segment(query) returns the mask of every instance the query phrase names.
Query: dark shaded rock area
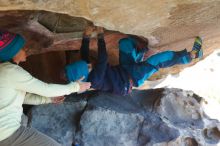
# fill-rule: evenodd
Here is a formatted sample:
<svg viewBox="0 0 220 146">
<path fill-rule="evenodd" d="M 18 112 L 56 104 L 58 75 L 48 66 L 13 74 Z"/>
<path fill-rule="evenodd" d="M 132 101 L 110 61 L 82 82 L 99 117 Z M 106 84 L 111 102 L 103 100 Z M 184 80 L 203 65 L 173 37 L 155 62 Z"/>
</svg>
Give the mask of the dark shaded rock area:
<svg viewBox="0 0 220 146">
<path fill-rule="evenodd" d="M 165 145 L 172 146 L 180 145 L 187 146 L 205 145 L 218 143 L 220 139 L 219 134 L 219 122 L 208 118 L 204 113 L 200 105 L 201 97 L 196 96 L 190 91 L 185 91 L 178 89 L 169 89 L 164 88 L 162 89 L 135 91 L 129 96 L 119 96 L 107 93 L 93 91 L 93 92 L 84 93 L 79 95 L 75 94 L 69 95 L 63 104 L 55 105 L 42 105 L 36 106 L 31 110 L 29 118 L 29 125 L 50 136 L 59 142 L 66 146 L 78 144 L 81 146 L 154 146 L 161 146 Z"/>
<path fill-rule="evenodd" d="M 38 129 L 42 132 L 55 139 L 66 146 L 71 145 L 75 136 L 76 126 L 78 123 L 83 110 L 86 105 L 86 102 L 80 101 L 82 102 L 65 102 L 65 104 L 55 105 L 49 104 L 51 105 L 43 105 L 39 107 L 35 107 L 32 112 L 32 118 L 31 125 L 32 127 L 36 127 Z M 37 115 L 37 117 L 35 117 L 35 112 Z"/>
<path fill-rule="evenodd" d="M 79 50 L 81 42 L 82 35 L 85 28 L 89 25 L 93 25 L 92 22 L 81 17 L 76 17 L 70 16 L 66 14 L 61 14 L 52 12 L 44 11 L 19 10 L 14 10 L 12 11 L 0 11 L 0 20 L 2 20 L 0 24 L 0 30 L 7 30 L 13 32 L 18 33 L 25 37 L 27 43 L 26 45 L 29 49 L 28 54 L 31 55 L 44 53 L 54 51 L 77 50 Z M 113 31 L 106 30 L 105 37 L 107 48 L 110 48 L 110 55 L 116 55 L 115 50 L 116 48 L 118 51 L 118 40 L 126 36 L 126 34 L 121 33 Z M 96 51 L 96 39 L 92 38 L 90 47 Z M 115 61 L 112 59 L 113 63 Z"/>
<path fill-rule="evenodd" d="M 91 25 L 92 25 L 92 22 L 89 22 L 88 20 L 78 17 L 74 17 L 64 14 L 51 13 L 47 12 L 48 13 L 41 13 L 38 17 L 38 22 L 44 26 L 52 32 L 59 33 L 65 33 L 78 32 L 82 32 L 86 26 Z M 80 37 L 81 35 L 77 36 Z"/>
</svg>

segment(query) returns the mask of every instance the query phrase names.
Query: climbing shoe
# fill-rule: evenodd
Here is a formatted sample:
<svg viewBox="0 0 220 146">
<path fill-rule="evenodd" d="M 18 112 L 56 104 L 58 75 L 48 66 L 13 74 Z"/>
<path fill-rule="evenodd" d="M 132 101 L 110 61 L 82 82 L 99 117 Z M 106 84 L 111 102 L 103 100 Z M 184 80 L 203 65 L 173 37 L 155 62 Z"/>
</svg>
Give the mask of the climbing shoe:
<svg viewBox="0 0 220 146">
<path fill-rule="evenodd" d="M 198 36 L 197 36 L 194 42 L 193 47 L 191 53 L 192 53 L 196 56 L 194 57 L 197 58 L 201 59 L 203 56 L 202 43 L 202 39 Z"/>
</svg>

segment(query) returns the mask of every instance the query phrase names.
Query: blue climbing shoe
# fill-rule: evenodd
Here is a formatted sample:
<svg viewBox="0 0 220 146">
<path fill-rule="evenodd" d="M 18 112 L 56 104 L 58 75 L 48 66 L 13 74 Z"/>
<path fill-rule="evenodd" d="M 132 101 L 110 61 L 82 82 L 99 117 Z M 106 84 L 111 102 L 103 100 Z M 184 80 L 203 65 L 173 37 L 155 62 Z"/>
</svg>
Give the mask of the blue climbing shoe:
<svg viewBox="0 0 220 146">
<path fill-rule="evenodd" d="M 202 39 L 198 36 L 197 36 L 194 42 L 192 50 L 192 53 L 195 53 L 195 58 L 197 58 L 201 59 L 203 56 L 202 43 Z"/>
</svg>

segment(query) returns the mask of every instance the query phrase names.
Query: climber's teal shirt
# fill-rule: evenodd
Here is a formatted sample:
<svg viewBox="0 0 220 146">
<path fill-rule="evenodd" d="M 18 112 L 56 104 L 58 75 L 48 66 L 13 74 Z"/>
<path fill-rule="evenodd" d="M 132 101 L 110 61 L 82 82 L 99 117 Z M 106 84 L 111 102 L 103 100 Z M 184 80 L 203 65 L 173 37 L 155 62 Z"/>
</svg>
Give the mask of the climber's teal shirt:
<svg viewBox="0 0 220 146">
<path fill-rule="evenodd" d="M 147 54 L 148 48 L 142 48 L 142 49 L 138 51 L 137 48 L 137 41 L 131 37 L 126 37 L 128 38 L 124 38 L 119 41 L 119 58 L 120 64 L 130 75 L 134 83 L 134 86 L 138 87 L 141 86 L 144 82 L 146 80 L 150 77 L 161 68 L 164 68 L 172 66 L 178 64 L 185 64 L 190 63 L 192 59 L 186 49 L 181 51 L 176 52 L 174 51 L 167 51 L 161 52 L 151 56 L 148 59 L 144 58 L 146 52 Z"/>
</svg>

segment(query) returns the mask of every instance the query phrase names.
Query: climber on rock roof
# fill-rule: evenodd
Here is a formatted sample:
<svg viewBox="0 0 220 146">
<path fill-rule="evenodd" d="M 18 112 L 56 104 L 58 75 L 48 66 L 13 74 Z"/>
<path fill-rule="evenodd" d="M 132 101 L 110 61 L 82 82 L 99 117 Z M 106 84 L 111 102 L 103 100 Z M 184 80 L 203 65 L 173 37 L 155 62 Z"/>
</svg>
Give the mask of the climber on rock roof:
<svg viewBox="0 0 220 146">
<path fill-rule="evenodd" d="M 178 64 L 188 64 L 193 60 L 191 59 L 200 58 L 203 56 L 201 47 L 202 45 L 202 41 L 200 37 L 196 37 L 192 50 L 189 52 L 185 49 L 181 51 L 166 51 L 155 54 L 146 59 L 146 57 L 149 49 L 147 40 L 138 37 L 133 35 L 129 35 L 125 38 L 122 38 L 119 42 L 119 64 L 115 66 L 111 66 L 108 62 L 105 42 L 104 37 L 104 31 L 102 27 L 99 27 L 95 30 L 94 27 L 89 26 L 86 29 L 83 36 L 80 50 L 81 58 L 82 60 L 69 64 L 65 68 L 66 76 L 69 81 L 74 81 L 84 76 L 86 81 L 91 82 L 91 88 L 97 90 L 109 92 L 120 95 L 127 95 L 131 92 L 133 87 L 137 87 L 142 86 L 145 80 L 146 80 L 161 68 L 166 68 Z M 89 54 L 89 47 L 90 37 L 93 31 L 96 31 L 98 33 L 97 37 L 98 41 L 97 43 L 98 49 L 98 58 L 97 62 L 94 66 L 90 65 Z"/>
<path fill-rule="evenodd" d="M 192 60 L 197 58 L 201 59 L 203 55 L 202 45 L 202 41 L 200 37 L 196 37 L 193 46 L 192 50 L 188 53 L 186 49 L 179 51 L 172 51 L 170 50 L 157 53 L 149 57 L 145 58 L 145 52 L 146 54 L 148 49 L 144 49 L 143 53 L 137 51 L 136 47 L 137 45 L 137 41 L 130 37 L 126 37 L 128 38 L 124 38 L 119 41 L 119 61 L 121 66 L 128 72 L 132 79 L 135 87 L 139 87 L 139 86 L 143 85 L 144 81 L 148 79 L 161 68 L 165 68 L 180 64 L 187 64 L 191 63 Z M 147 45 L 146 48 L 148 48 Z"/>
</svg>

